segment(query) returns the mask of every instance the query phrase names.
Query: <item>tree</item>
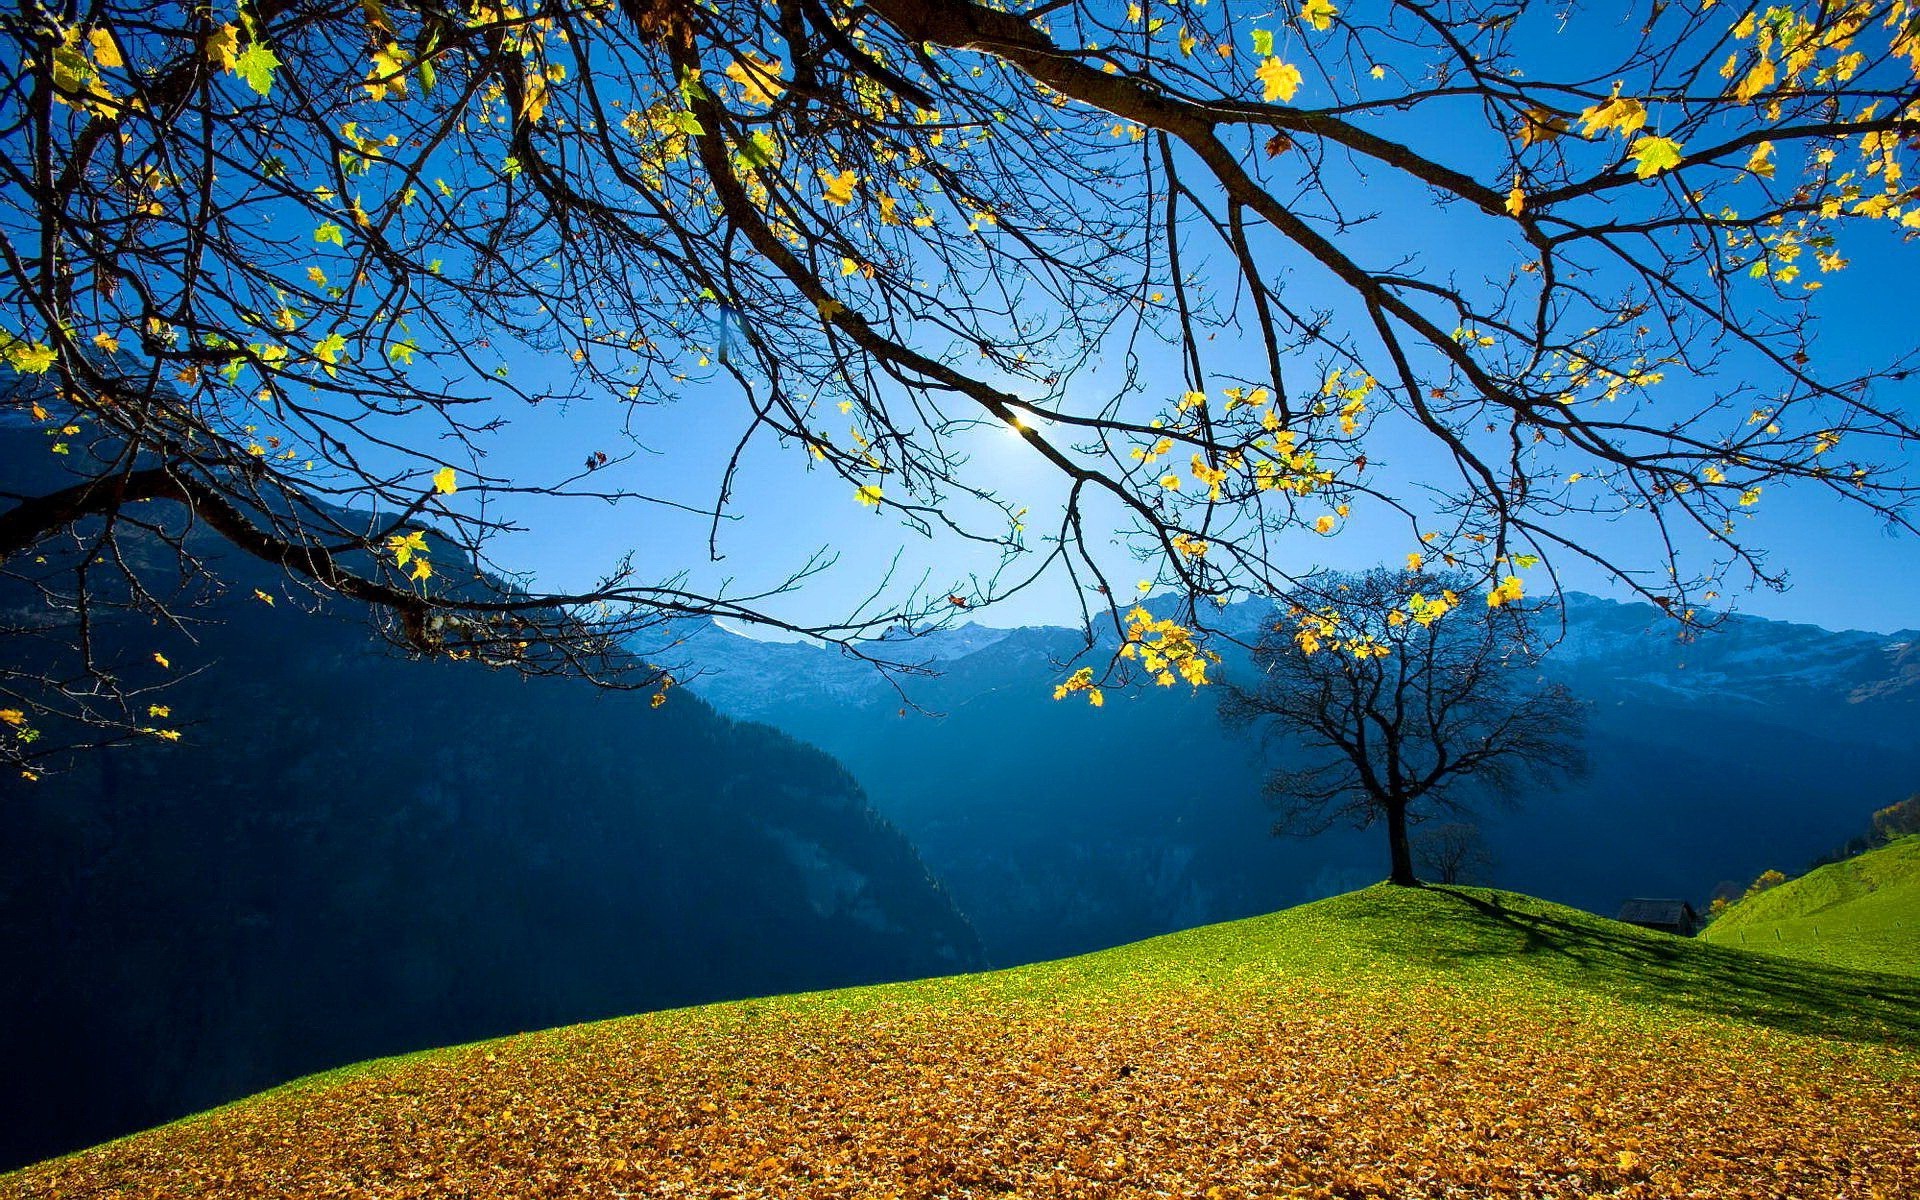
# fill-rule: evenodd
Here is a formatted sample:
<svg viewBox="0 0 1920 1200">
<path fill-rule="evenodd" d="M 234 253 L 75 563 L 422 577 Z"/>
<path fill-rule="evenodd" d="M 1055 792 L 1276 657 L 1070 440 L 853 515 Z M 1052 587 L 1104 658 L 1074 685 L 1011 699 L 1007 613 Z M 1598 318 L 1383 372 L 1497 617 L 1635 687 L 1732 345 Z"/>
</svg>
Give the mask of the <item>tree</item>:
<svg viewBox="0 0 1920 1200">
<path fill-rule="evenodd" d="M 1488 882 L 1493 865 L 1493 858 L 1477 825 L 1468 822 L 1450 821 L 1427 828 L 1412 836 L 1411 841 L 1414 864 L 1437 883 L 1448 884 Z"/>
<path fill-rule="evenodd" d="M 1900 404 L 1912 331 L 1888 328 L 1873 364 L 1815 355 L 1819 276 L 1920 228 L 1911 179 L 1920 43 L 1913 0 L 1768 7 L 1646 0 L 1641 23 L 1502 0 L 1307 3 L 1264 17 L 1232 2 L 1048 0 L 1015 9 L 967 0 L 361 0 L 238 0 L 237 6 L 103 0 L 9 11 L 0 70 L 0 354 L 24 380 L 0 405 L 44 428 L 66 474 L 45 488 L 11 485 L 0 519 L 0 572 L 32 600 L 13 629 L 61 654 L 0 679 L 0 756 L 25 767 L 51 752 L 21 732 L 61 715 L 111 737 L 160 735 L 145 713 L 166 668 L 99 661 L 87 649 L 94 608 L 122 604 L 163 625 L 183 622 L 176 567 L 118 549 L 126 533 L 172 542 L 192 583 L 218 571 L 181 533 L 273 563 L 313 596 L 363 607 L 404 650 L 657 688 L 661 672 L 618 650 L 673 615 L 718 614 L 860 646 L 865 635 L 991 603 L 1047 577 L 1071 581 L 1087 618 L 1203 680 L 1206 601 L 1286 591 L 1308 573 L 1315 539 L 1367 519 L 1499 586 L 1560 555 L 1600 564 L 1683 620 L 1733 582 L 1773 582 L 1743 523 L 1776 483 L 1826 489 L 1911 528 L 1913 421 Z M 843 481 L 846 498 L 988 556 L 989 570 L 901 585 L 855 612 L 792 616 L 780 598 L 833 556 L 752 588 L 648 577 L 623 558 L 595 585 L 545 594 L 490 555 L 533 496 L 700 518 L 719 558 L 738 480 L 766 442 Z M 643 445 L 650 410 L 694 389 L 738 430 L 703 499 L 657 490 L 621 446 L 582 446 L 575 470 L 532 475 L 489 460 L 539 405 L 618 410 Z M 1010 431 L 1059 481 L 1059 500 L 1033 516 L 977 460 L 982 430 Z M 1187 608 L 1169 627 L 1118 601 L 1133 585 L 1108 549 L 1114 533 Z M 1064 685 L 1091 698 L 1139 661 L 1121 657 Z M 1594 519 L 1639 521 L 1641 537 L 1593 537 Z"/>
<path fill-rule="evenodd" d="M 1466 577 L 1378 570 L 1359 575 L 1329 577 L 1283 601 L 1284 617 L 1254 649 L 1250 684 L 1227 683 L 1221 700 L 1222 717 L 1232 726 L 1257 728 L 1300 764 L 1277 769 L 1268 777 L 1267 796 L 1281 811 L 1275 833 L 1317 834 L 1345 817 L 1361 828 L 1385 822 L 1394 884 L 1416 885 L 1409 826 L 1431 816 L 1462 813 L 1473 790 L 1510 803 L 1522 781 L 1548 782 L 1582 773 L 1584 710 L 1565 687 L 1539 678 L 1526 607 L 1495 592 L 1486 605 L 1464 610 Z"/>
</svg>

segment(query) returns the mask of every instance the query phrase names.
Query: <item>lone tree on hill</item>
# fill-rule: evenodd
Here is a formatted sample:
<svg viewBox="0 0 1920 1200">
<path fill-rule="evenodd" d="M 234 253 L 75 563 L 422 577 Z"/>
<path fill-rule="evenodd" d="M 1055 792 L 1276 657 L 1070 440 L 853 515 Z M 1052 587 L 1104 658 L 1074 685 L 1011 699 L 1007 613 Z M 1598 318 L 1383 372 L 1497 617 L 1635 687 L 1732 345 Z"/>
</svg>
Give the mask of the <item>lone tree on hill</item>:
<svg viewBox="0 0 1920 1200">
<path fill-rule="evenodd" d="M 0 17 L 0 356 L 22 379 L 0 396 L 8 421 L 41 426 L 59 476 L 0 485 L 0 573 L 8 631 L 47 653 L 0 671 L 0 759 L 26 769 L 54 751 L 42 724 L 79 722 L 103 738 L 169 736 L 150 701 L 180 667 L 95 655 L 88 635 L 104 605 L 177 627 L 217 548 L 272 563 L 295 599 L 360 607 L 404 650 L 657 688 L 657 673 L 617 648 L 682 613 L 777 625 L 852 647 L 1058 577 L 1133 653 L 1069 677 L 1061 692 L 1094 699 L 1149 658 L 1198 684 L 1210 601 L 1290 589 L 1323 535 L 1366 521 L 1494 581 L 1519 557 L 1595 562 L 1681 618 L 1731 584 L 1771 582 L 1743 522 L 1782 483 L 1824 489 L 1912 528 L 1911 326 L 1888 325 L 1875 363 L 1816 353 L 1817 287 L 1852 254 L 1889 255 L 1914 231 L 1920 11 L 1912 0 L 1744 6 L 1673 0 L 1574 9 L 1504 0 L 1306 0 L 1296 8 L 1198 0 L 539 0 L 99 0 L 17 6 Z M 545 593 L 493 557 L 539 498 L 695 522 L 719 559 L 741 477 L 777 449 L 832 483 L 829 492 L 973 554 L 952 577 L 897 586 L 855 611 L 806 615 L 783 596 L 833 556 L 740 588 L 613 557 L 599 583 Z M 656 407 L 693 391 L 707 423 L 733 422 L 696 495 L 667 488 L 643 456 L 595 437 L 552 468 L 515 456 L 557 401 L 646 447 Z M 1058 493 L 1031 514 L 987 463 L 1015 451 L 1050 474 Z M 1114 535 L 1186 609 L 1160 620 L 1118 602 L 1139 577 Z M 1595 517 L 1635 521 L 1639 535 L 1592 538 Z M 178 562 L 120 542 L 128 533 L 172 543 Z"/>
<path fill-rule="evenodd" d="M 1538 677 L 1525 606 L 1496 590 L 1483 606 L 1465 596 L 1466 576 L 1378 570 L 1359 575 L 1329 577 L 1283 603 L 1284 618 L 1254 649 L 1251 685 L 1225 684 L 1221 716 L 1232 726 L 1258 728 L 1302 764 L 1274 770 L 1266 792 L 1281 813 L 1275 833 L 1318 834 L 1345 818 L 1362 828 L 1385 822 L 1394 884 L 1416 885 L 1409 825 L 1429 817 L 1461 813 L 1473 791 L 1505 803 L 1524 779 L 1545 782 L 1582 774 L 1584 710 L 1564 686 Z"/>
</svg>

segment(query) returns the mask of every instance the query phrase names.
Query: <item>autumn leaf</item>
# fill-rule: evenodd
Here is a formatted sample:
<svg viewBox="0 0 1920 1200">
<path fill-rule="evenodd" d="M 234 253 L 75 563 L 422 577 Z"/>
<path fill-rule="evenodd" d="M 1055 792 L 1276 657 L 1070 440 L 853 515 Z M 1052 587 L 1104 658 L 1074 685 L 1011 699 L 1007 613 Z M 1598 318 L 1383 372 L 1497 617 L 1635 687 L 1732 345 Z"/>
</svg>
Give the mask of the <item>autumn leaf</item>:
<svg viewBox="0 0 1920 1200">
<path fill-rule="evenodd" d="M 274 70 L 283 64 L 271 50 L 258 42 L 253 42 L 233 60 L 230 69 L 244 80 L 250 88 L 262 96 L 269 95 L 272 87 Z"/>
<path fill-rule="evenodd" d="M 1567 119 L 1541 105 L 1533 105 L 1521 115 L 1518 134 L 1522 149 L 1535 145 L 1552 142 L 1567 132 L 1569 127 Z"/>
<path fill-rule="evenodd" d="M 100 67 L 111 69 L 124 66 L 123 58 L 111 32 L 104 29 L 95 29 L 88 34 L 88 40 L 96 62 Z"/>
<path fill-rule="evenodd" d="M 1630 154 L 1636 163 L 1635 173 L 1639 179 L 1647 179 L 1657 174 L 1677 167 L 1682 162 L 1682 149 L 1680 143 L 1666 137 L 1648 136 L 1639 138 L 1632 143 Z"/>
<path fill-rule="evenodd" d="M 751 51 L 746 51 L 743 61 L 735 61 L 724 70 L 727 77 L 738 85 L 741 99 L 746 103 L 769 108 L 785 89 L 781 79 L 783 64 L 780 60 L 763 59 Z"/>
<path fill-rule="evenodd" d="M 1301 85 L 1303 77 L 1298 68 L 1275 57 L 1268 56 L 1256 71 L 1256 76 L 1264 85 L 1264 101 L 1271 102 L 1277 100 L 1290 103 Z"/>
<path fill-rule="evenodd" d="M 1300 19 L 1318 31 L 1327 31 L 1330 27 L 1332 18 L 1338 13 L 1338 9 L 1327 0 L 1305 0 L 1300 10 Z"/>
<path fill-rule="evenodd" d="M 450 467 L 444 467 L 434 474 L 433 483 L 435 491 L 440 494 L 453 494 L 458 490 L 456 470 Z"/>
<path fill-rule="evenodd" d="M 263 590 L 256 588 L 253 593 L 255 598 L 266 604 L 270 607 L 274 606 L 275 600 L 273 596 Z"/>
<path fill-rule="evenodd" d="M 856 499 L 861 505 L 878 507 L 882 500 L 882 488 L 876 484 L 868 484 L 860 487 L 856 493 Z"/>
<path fill-rule="evenodd" d="M 221 69 L 232 72 L 239 54 L 239 26 L 229 23 L 214 29 L 208 36 L 206 47 L 208 58 Z"/>
<path fill-rule="evenodd" d="M 1520 216 L 1525 206 L 1526 196 L 1520 175 L 1515 174 L 1513 185 L 1506 202 L 1505 209 L 1508 214 L 1516 218 Z"/>
<path fill-rule="evenodd" d="M 824 198 L 828 203 L 843 208 L 851 204 L 858 177 L 855 171 L 850 168 L 836 174 L 822 167 L 817 173 L 825 185 Z"/>
<path fill-rule="evenodd" d="M 50 347 L 36 342 L 32 343 L 14 341 L 7 347 L 6 356 L 15 371 L 25 374 L 43 374 L 53 366 L 57 358 L 56 352 Z"/>
<path fill-rule="evenodd" d="M 343 335 L 335 331 L 314 345 L 313 354 L 324 363 L 336 366 L 347 344 Z"/>
<path fill-rule="evenodd" d="M 1579 117 L 1585 127 L 1584 133 L 1589 137 L 1611 130 L 1616 130 L 1624 137 L 1630 137 L 1646 124 L 1647 116 L 1645 107 L 1639 100 L 1620 96 L 1616 85 L 1615 94 L 1607 100 L 1583 111 Z"/>
</svg>

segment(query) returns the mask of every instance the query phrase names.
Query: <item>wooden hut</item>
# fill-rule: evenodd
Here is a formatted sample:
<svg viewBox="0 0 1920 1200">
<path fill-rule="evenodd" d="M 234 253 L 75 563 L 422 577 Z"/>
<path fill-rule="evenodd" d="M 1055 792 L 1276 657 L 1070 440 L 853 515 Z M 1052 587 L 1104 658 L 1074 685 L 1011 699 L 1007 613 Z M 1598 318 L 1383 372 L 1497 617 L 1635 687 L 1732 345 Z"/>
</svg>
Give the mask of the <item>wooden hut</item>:
<svg viewBox="0 0 1920 1200">
<path fill-rule="evenodd" d="M 1626 900 L 1616 920 L 1685 937 L 1694 937 L 1703 923 L 1687 901 L 1675 899 L 1637 899 Z"/>
</svg>

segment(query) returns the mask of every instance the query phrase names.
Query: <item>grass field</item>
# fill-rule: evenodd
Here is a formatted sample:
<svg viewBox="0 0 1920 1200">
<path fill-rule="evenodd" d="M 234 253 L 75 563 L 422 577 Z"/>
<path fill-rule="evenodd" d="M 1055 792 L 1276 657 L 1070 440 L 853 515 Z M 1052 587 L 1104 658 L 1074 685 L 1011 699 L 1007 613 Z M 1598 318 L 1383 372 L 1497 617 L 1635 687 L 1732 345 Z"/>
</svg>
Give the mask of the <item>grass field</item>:
<svg viewBox="0 0 1920 1200">
<path fill-rule="evenodd" d="M 1476 889 L 1394 889 L 1383 885 L 1281 913 L 1159 938 L 1094 955 L 991 974 L 709 1006 L 568 1028 L 355 1066 L 0 1179 L 4 1196 L 772 1196 L 1593 1197 L 1900 1197 L 1920 1196 L 1920 979 L 1843 970 L 1653 934 L 1528 898 Z"/>
<path fill-rule="evenodd" d="M 1841 862 L 1827 865 L 1733 906 L 1712 923 L 1703 936 L 1710 942 L 1845 967 L 1920 976 L 1920 835 L 1914 835 Z"/>
</svg>

